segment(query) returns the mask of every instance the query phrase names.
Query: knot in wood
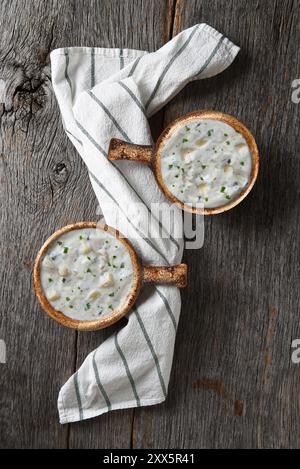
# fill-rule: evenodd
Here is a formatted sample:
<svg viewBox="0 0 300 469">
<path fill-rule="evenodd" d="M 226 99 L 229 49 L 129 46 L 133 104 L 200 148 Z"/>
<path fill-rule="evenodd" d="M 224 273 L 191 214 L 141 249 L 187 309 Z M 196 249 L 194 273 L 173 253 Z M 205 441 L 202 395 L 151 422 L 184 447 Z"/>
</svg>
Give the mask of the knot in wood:
<svg viewBox="0 0 300 469">
<path fill-rule="evenodd" d="M 58 162 L 60 163 L 57 163 L 54 169 L 55 174 L 60 175 L 61 175 L 66 172 L 67 172 L 67 170 L 66 165 L 62 162 Z"/>
</svg>

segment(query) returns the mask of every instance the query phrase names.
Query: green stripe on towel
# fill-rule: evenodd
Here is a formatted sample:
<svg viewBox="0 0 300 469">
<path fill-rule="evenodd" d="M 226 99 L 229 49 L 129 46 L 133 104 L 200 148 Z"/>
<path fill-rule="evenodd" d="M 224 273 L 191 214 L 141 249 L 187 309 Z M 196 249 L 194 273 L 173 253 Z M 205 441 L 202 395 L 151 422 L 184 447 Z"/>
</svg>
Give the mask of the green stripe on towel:
<svg viewBox="0 0 300 469">
<path fill-rule="evenodd" d="M 127 376 L 130 382 L 136 401 L 138 408 L 140 405 L 140 399 L 137 393 L 137 392 L 134 380 L 131 373 L 129 369 L 128 363 L 118 343 L 117 336 L 117 334 L 115 334 L 114 339 L 116 348 L 123 362 Z"/>
</svg>

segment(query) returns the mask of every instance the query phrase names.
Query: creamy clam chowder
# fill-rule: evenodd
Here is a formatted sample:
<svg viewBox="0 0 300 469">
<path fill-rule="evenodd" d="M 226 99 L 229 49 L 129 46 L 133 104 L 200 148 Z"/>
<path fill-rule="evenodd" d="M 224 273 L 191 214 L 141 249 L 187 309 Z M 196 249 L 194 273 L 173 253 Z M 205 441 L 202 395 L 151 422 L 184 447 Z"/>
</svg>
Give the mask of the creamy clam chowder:
<svg viewBox="0 0 300 469">
<path fill-rule="evenodd" d="M 252 166 L 251 152 L 245 138 L 232 127 L 222 121 L 199 118 L 177 128 L 166 141 L 161 152 L 161 174 L 168 189 L 180 201 L 192 206 L 201 203 L 207 208 L 223 206 L 239 195 L 249 182 Z"/>
<path fill-rule="evenodd" d="M 70 318 L 81 320 L 95 320 L 123 306 L 133 286 L 133 268 L 130 255 L 124 244 L 108 232 L 95 228 L 74 229 L 65 233 L 51 244 L 41 262 L 41 284 L 45 295 L 52 307 Z"/>
</svg>

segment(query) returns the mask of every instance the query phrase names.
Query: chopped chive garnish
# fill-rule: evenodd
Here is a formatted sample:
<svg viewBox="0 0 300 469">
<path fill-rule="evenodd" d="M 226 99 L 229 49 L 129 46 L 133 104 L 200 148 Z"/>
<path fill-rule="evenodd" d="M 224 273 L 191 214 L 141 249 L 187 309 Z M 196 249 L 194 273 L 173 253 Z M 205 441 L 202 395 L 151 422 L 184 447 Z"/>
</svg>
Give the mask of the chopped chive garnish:
<svg viewBox="0 0 300 469">
<path fill-rule="evenodd" d="M 108 266 L 111 266 L 111 264 L 108 260 Z"/>
<path fill-rule="evenodd" d="M 187 132 L 191 130 L 190 129 L 188 126 L 185 126 L 185 128 Z"/>
<path fill-rule="evenodd" d="M 86 303 L 85 308 L 84 307 L 85 311 L 86 311 L 90 309 L 91 307 L 90 303 Z"/>
<path fill-rule="evenodd" d="M 200 178 L 203 182 L 204 180 L 202 176 L 201 175 Z"/>
<path fill-rule="evenodd" d="M 206 165 L 202 165 L 202 166 L 203 171 L 206 167 Z"/>
<path fill-rule="evenodd" d="M 88 273 L 91 273 L 91 270 L 89 268 L 85 271 Z"/>
<path fill-rule="evenodd" d="M 178 178 L 179 177 L 178 173 L 176 176 L 175 174 L 175 178 Z"/>
<path fill-rule="evenodd" d="M 109 241 L 107 240 L 105 241 L 106 245 Z"/>
<path fill-rule="evenodd" d="M 58 244 L 61 245 L 62 245 L 62 242 L 61 241 L 57 241 Z"/>
<path fill-rule="evenodd" d="M 243 167 L 244 165 L 244 161 L 241 161 L 240 163 Z"/>
<path fill-rule="evenodd" d="M 227 162 L 229 165 L 231 163 L 231 159 L 228 159 Z"/>
<path fill-rule="evenodd" d="M 91 259 L 88 255 L 87 258 L 88 260 L 92 260 Z"/>
<path fill-rule="evenodd" d="M 207 202 L 208 201 L 208 197 L 205 197 L 205 201 Z"/>
<path fill-rule="evenodd" d="M 117 258 L 117 256 L 115 255 L 113 255 L 113 259 Z"/>
<path fill-rule="evenodd" d="M 229 145 L 230 145 L 230 141 L 226 141 L 226 144 Z"/>
<path fill-rule="evenodd" d="M 228 199 L 229 201 L 230 197 L 229 195 L 228 195 L 226 195 L 226 199 Z"/>
<path fill-rule="evenodd" d="M 122 262 L 120 266 L 120 268 L 124 268 L 124 263 Z"/>
<path fill-rule="evenodd" d="M 62 278 L 62 282 L 65 283 L 66 279 L 64 278 Z"/>
<path fill-rule="evenodd" d="M 69 308 L 72 309 L 73 309 L 73 305 L 69 305 Z"/>
<path fill-rule="evenodd" d="M 80 240 L 83 240 L 84 238 L 81 234 L 79 237 Z"/>
<path fill-rule="evenodd" d="M 69 248 L 68 247 L 64 247 L 64 251 L 63 249 L 64 254 L 67 254 L 69 250 Z"/>
<path fill-rule="evenodd" d="M 113 307 L 111 303 L 108 307 L 108 308 L 113 309 Z"/>
<path fill-rule="evenodd" d="M 54 281 L 53 280 L 52 278 L 48 278 L 48 280 L 50 283 Z"/>
<path fill-rule="evenodd" d="M 70 301 L 70 297 L 66 297 L 66 301 Z"/>
<path fill-rule="evenodd" d="M 225 135 L 223 136 L 228 137 L 228 134 L 226 133 L 223 134 Z"/>
<path fill-rule="evenodd" d="M 188 139 L 184 138 L 182 140 L 183 143 L 188 142 Z"/>
<path fill-rule="evenodd" d="M 211 130 L 208 130 L 207 135 L 210 137 L 212 135 L 213 131 L 213 129 L 209 129 Z"/>
<path fill-rule="evenodd" d="M 169 170 L 173 168 L 173 164 L 169 164 L 168 166 Z"/>
<path fill-rule="evenodd" d="M 225 186 L 222 186 L 220 190 L 221 193 L 222 191 L 222 194 L 225 190 Z"/>
<path fill-rule="evenodd" d="M 114 297 L 114 292 L 113 292 L 108 295 L 108 296 L 113 297 Z"/>
</svg>

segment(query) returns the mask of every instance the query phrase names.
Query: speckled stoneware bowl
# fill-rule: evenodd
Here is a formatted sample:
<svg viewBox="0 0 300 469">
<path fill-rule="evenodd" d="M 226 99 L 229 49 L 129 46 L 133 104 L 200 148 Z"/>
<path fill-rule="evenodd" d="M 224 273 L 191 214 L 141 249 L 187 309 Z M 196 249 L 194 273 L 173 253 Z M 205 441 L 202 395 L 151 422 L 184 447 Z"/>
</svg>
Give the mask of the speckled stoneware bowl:
<svg viewBox="0 0 300 469">
<path fill-rule="evenodd" d="M 181 288 L 187 286 L 187 264 L 181 264 L 170 267 L 160 266 L 143 266 L 140 261 L 130 241 L 123 236 L 120 232 L 106 225 L 100 225 L 94 222 L 81 222 L 66 226 L 58 230 L 48 238 L 40 250 L 36 258 L 34 266 L 34 286 L 37 297 L 44 311 L 52 318 L 64 326 L 82 331 L 91 331 L 105 328 L 115 323 L 127 314 L 134 304 L 139 294 L 141 286 L 145 283 L 168 284 Z M 54 308 L 49 302 L 44 293 L 41 283 L 40 275 L 41 269 L 41 262 L 51 244 L 66 232 L 85 228 L 96 228 L 108 232 L 119 240 L 127 250 L 130 255 L 133 269 L 133 281 L 132 288 L 125 301 L 123 307 L 115 310 L 110 314 L 106 315 L 101 318 L 93 320 L 78 320 L 70 318 Z"/>
<path fill-rule="evenodd" d="M 248 195 L 256 180 L 259 167 L 259 152 L 254 137 L 244 124 L 232 116 L 219 112 L 211 110 L 202 110 L 189 113 L 177 119 L 168 125 L 158 139 L 154 147 L 150 146 L 135 145 L 118 139 L 113 138 L 110 143 L 108 159 L 113 160 L 129 160 L 149 165 L 153 172 L 160 188 L 167 198 L 183 210 L 197 214 L 211 215 L 224 212 L 232 208 L 238 204 Z M 196 120 L 215 120 L 224 122 L 232 127 L 245 138 L 250 150 L 252 159 L 252 168 L 250 177 L 248 183 L 238 195 L 238 196 L 221 206 L 210 208 L 204 208 L 192 207 L 184 203 L 175 197 L 165 184 L 161 172 L 161 165 L 160 163 L 162 150 L 167 140 L 177 128 Z"/>
</svg>

